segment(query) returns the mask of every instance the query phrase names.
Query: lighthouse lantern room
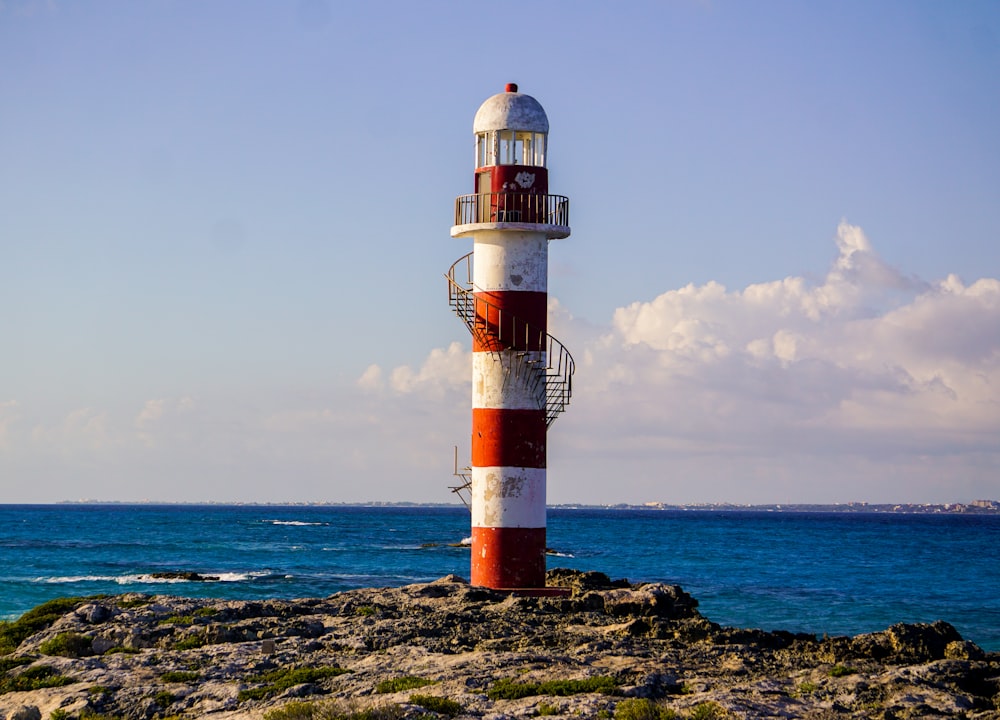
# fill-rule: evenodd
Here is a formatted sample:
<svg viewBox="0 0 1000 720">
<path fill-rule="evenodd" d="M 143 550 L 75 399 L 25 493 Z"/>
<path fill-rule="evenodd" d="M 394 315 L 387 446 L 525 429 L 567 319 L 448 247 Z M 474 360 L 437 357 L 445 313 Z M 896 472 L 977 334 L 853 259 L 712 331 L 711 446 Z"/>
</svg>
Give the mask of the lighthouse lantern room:
<svg viewBox="0 0 1000 720">
<path fill-rule="evenodd" d="M 473 355 L 471 466 L 472 555 L 471 574 L 472 584 L 500 589 L 545 591 L 546 474 L 546 436 L 549 425 L 567 406 L 572 392 L 573 361 L 567 349 L 547 332 L 547 264 L 548 240 L 569 237 L 568 198 L 548 193 L 547 151 L 549 124 L 544 110 L 535 98 L 518 92 L 517 85 L 507 84 L 505 91 L 486 100 L 476 113 L 473 125 L 476 155 L 474 194 L 457 197 L 452 237 L 473 237 L 473 251 L 459 259 L 448 272 L 449 304 L 471 332 Z"/>
</svg>

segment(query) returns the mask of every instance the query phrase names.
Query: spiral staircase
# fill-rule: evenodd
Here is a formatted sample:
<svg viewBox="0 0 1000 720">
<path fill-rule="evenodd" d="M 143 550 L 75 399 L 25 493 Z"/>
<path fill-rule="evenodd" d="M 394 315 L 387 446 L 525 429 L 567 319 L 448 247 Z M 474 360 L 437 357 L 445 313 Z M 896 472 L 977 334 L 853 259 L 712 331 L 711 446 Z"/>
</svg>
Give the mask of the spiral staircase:
<svg viewBox="0 0 1000 720">
<path fill-rule="evenodd" d="M 449 305 L 470 331 L 482 347 L 493 347 L 494 360 L 502 364 L 505 383 L 518 382 L 538 401 L 539 409 L 544 409 L 547 428 L 566 409 L 572 394 L 572 379 L 575 369 L 574 359 L 564 345 L 545 331 L 531 327 L 513 318 L 503 318 L 504 311 L 475 294 L 472 279 L 472 251 L 455 262 L 447 272 Z M 455 476 L 463 480 L 462 485 L 450 487 L 468 506 L 462 492 L 470 487 L 471 482 L 468 472 L 459 472 L 456 447 Z M 529 352 L 527 348 L 543 348 L 543 353 Z M 496 322 L 487 323 L 483 318 L 495 318 Z"/>
<path fill-rule="evenodd" d="M 575 369 L 573 358 L 563 344 L 546 332 L 520 323 L 498 321 L 488 325 L 482 319 L 486 317 L 502 317 L 503 311 L 482 298 L 474 295 L 472 284 L 472 252 L 454 262 L 447 274 L 450 306 L 482 346 L 503 347 L 494 351 L 498 361 L 505 355 L 505 382 L 518 382 L 523 384 L 533 396 L 539 398 L 539 409 L 545 409 L 546 426 L 550 426 L 568 405 L 572 394 L 572 379 Z M 541 360 L 537 359 L 538 353 L 528 353 L 528 347 L 544 347 Z M 509 330 L 513 326 L 519 328 L 515 335 Z"/>
</svg>

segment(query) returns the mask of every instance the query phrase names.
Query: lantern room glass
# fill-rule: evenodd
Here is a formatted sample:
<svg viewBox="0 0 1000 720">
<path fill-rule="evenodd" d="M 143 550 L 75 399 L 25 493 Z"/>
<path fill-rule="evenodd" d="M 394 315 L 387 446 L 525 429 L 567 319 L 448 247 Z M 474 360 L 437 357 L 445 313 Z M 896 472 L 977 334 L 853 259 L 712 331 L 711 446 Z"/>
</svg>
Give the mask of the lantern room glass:
<svg viewBox="0 0 1000 720">
<path fill-rule="evenodd" d="M 500 130 L 476 133 L 476 168 L 497 165 L 517 165 L 545 167 L 546 133 L 510 130 Z"/>
</svg>

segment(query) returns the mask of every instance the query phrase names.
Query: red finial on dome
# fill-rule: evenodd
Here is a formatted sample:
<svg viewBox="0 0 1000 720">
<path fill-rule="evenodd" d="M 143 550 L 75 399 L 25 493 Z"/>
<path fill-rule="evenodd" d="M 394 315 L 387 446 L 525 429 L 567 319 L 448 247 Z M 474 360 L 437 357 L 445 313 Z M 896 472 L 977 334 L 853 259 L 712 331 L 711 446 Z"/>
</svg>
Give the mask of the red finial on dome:
<svg viewBox="0 0 1000 720">
<path fill-rule="evenodd" d="M 507 83 L 505 86 L 505 92 L 512 93 L 518 93 L 518 85 L 515 83 Z"/>
</svg>

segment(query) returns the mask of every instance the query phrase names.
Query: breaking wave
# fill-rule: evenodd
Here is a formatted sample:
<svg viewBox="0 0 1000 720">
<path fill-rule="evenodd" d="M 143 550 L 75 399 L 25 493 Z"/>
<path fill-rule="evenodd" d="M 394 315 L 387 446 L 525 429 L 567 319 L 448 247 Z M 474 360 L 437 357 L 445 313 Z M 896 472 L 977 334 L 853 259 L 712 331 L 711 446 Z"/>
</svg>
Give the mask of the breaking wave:
<svg viewBox="0 0 1000 720">
<path fill-rule="evenodd" d="M 151 573 L 112 575 L 85 575 L 40 577 L 34 578 L 32 582 L 42 584 L 70 584 L 91 582 L 96 583 L 114 583 L 120 585 L 129 585 L 138 584 L 153 585 L 195 583 L 230 583 L 250 581 L 262 579 L 287 579 L 292 576 L 280 574 L 276 575 L 269 572 L 248 572 L 244 573 L 230 572 L 206 573 L 199 579 L 192 579 L 180 577 L 156 577 Z"/>
</svg>

